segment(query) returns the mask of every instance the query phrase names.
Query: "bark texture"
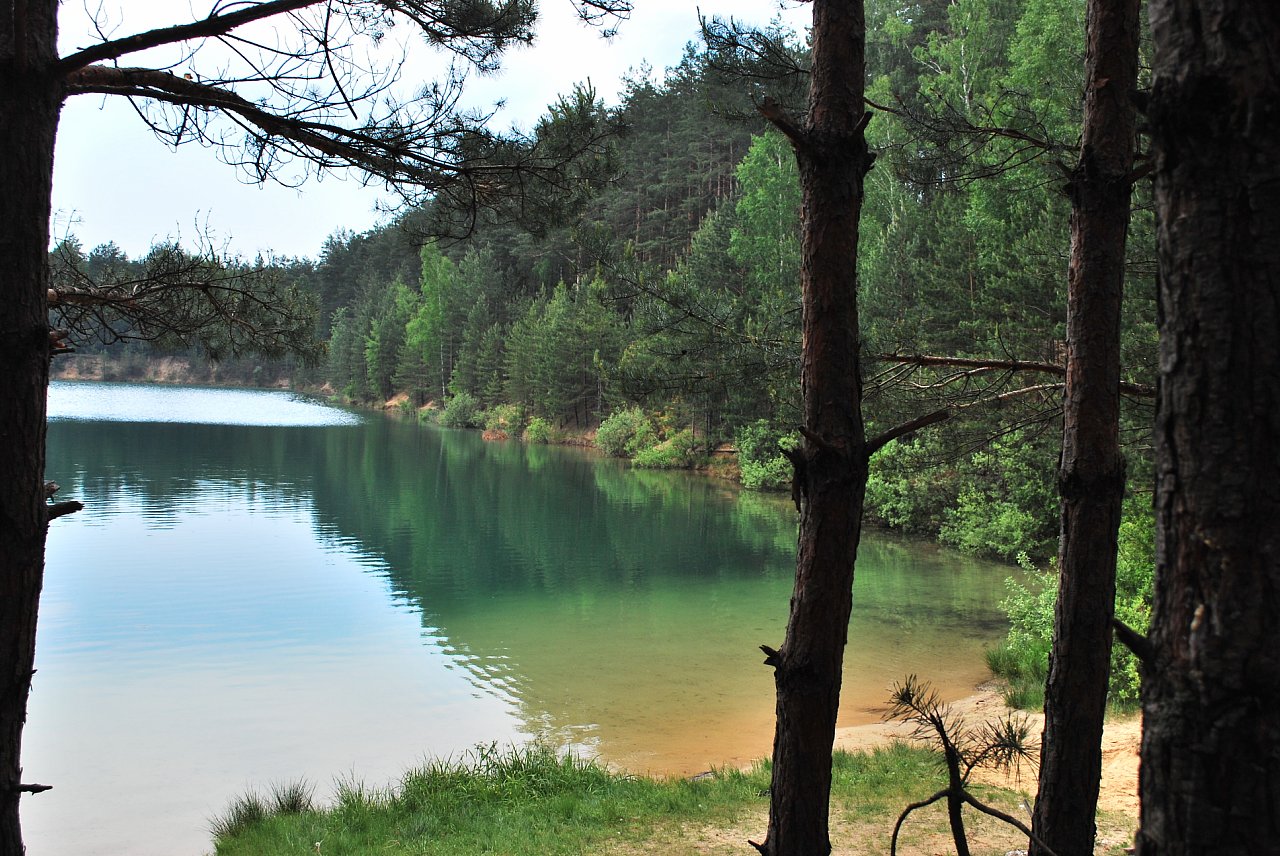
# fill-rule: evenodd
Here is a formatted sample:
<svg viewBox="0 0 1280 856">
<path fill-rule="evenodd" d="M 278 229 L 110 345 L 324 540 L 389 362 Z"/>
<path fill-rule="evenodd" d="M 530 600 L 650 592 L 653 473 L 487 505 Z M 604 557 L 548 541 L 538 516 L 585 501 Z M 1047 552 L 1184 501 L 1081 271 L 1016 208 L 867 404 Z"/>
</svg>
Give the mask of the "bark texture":
<svg viewBox="0 0 1280 856">
<path fill-rule="evenodd" d="M 1151 640 L 1153 652 L 1143 686 L 1144 730 L 1141 775 L 1142 819 L 1136 846 L 1142 855 L 1280 853 L 1280 514 L 1280 48 L 1280 5 L 1271 0 L 1152 0 L 1150 11 L 1156 63 L 1150 115 L 1154 147 L 1161 275 L 1161 383 L 1157 421 L 1157 570 Z"/>
<path fill-rule="evenodd" d="M 761 852 L 775 856 L 822 856 L 830 852 L 828 821 L 832 751 L 841 684 L 843 655 L 852 605 L 852 586 L 867 474 L 866 440 L 860 407 L 861 391 L 856 284 L 857 241 L 864 175 L 871 166 L 863 132 L 866 121 L 863 104 L 865 27 L 862 0 L 815 0 L 813 12 L 813 66 L 807 118 L 800 129 L 771 115 L 790 138 L 797 155 L 803 193 L 802 242 L 804 443 L 794 455 L 796 497 L 801 509 L 796 578 L 785 639 L 781 650 L 767 652 L 775 671 L 777 706 L 769 827 Z"/>
<path fill-rule="evenodd" d="M 1119 445 L 1121 303 L 1136 135 L 1132 93 L 1137 85 L 1139 0 L 1088 0 L 1085 92 L 1081 155 L 1070 182 L 1072 209 L 1067 311 L 1067 353 L 1063 443 L 1059 475 L 1061 506 L 1060 570 L 1053 643 L 1045 702 L 1045 723 L 1033 831 L 1057 856 L 1087 856 L 1094 852 L 1095 818 L 1101 771 L 1101 742 L 1108 684 L 1114 610 L 1117 542 L 1124 488 L 1124 464 Z M 1045 846 L 1032 843 L 1032 856 L 1046 855 Z"/>
<path fill-rule="evenodd" d="M 52 68 L 55 58 L 57 0 L 9 0 L 0 4 L 0 152 L 0 306 L 0 405 L 5 415 L 0 421 L 0 856 L 19 856 L 23 851 L 19 817 L 21 740 L 33 670 L 36 624 L 42 581 L 47 514 L 43 488 L 46 391 L 50 353 L 46 306 L 49 233 L 54 142 L 61 96 Z"/>
</svg>

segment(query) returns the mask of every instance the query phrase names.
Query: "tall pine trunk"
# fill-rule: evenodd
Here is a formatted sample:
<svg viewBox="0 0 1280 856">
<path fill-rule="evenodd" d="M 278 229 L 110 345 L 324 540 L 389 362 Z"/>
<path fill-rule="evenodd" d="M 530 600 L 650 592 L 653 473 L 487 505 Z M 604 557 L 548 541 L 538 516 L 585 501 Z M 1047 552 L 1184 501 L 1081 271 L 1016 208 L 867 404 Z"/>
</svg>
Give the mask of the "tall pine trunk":
<svg viewBox="0 0 1280 856">
<path fill-rule="evenodd" d="M 1144 676 L 1140 851 L 1142 855 L 1280 853 L 1280 494 L 1280 50 L 1280 5 L 1271 0 L 1152 0 L 1150 12 L 1155 58 L 1150 116 L 1155 156 L 1160 278 L 1160 385 L 1157 420 L 1157 558 L 1150 654 Z"/>
<path fill-rule="evenodd" d="M 51 71 L 55 57 L 57 3 L 53 0 L 11 0 L 0 5 L 0 329 L 0 405 L 6 413 L 0 424 L 0 856 L 19 856 L 23 851 L 19 817 L 21 740 L 33 670 L 37 613 L 42 581 L 47 512 L 43 492 L 46 398 L 50 351 L 47 320 L 48 252 L 54 143 L 60 105 L 60 88 Z"/>
<path fill-rule="evenodd" d="M 765 111 L 788 134 L 796 153 L 802 187 L 802 254 L 804 442 L 794 454 L 796 497 L 801 509 L 796 578 L 782 650 L 767 652 L 775 671 L 777 706 L 769 826 L 761 852 L 773 856 L 812 856 L 830 853 L 828 822 L 832 752 L 841 685 L 843 655 L 852 605 L 852 587 L 867 475 L 866 441 L 860 406 L 859 340 L 855 273 L 864 176 L 871 164 L 863 132 L 865 121 L 863 99 L 865 26 L 862 0 L 814 0 L 813 9 L 811 89 L 805 125 L 797 129 L 775 111 Z"/>
<path fill-rule="evenodd" d="M 1121 305 L 1135 143 L 1134 90 L 1137 84 L 1139 0 L 1088 0 L 1085 93 L 1081 153 L 1069 186 L 1072 208 L 1067 310 L 1067 366 L 1062 453 L 1060 465 L 1061 527 L 1058 592 L 1051 659 L 1045 699 L 1045 724 L 1033 831 L 1059 856 L 1088 856 L 1094 852 L 1095 818 L 1101 772 L 1101 740 L 1107 695 L 1114 609 L 1117 539 L 1124 488 L 1124 465 L 1119 446 L 1119 402 Z M 1043 856 L 1046 848 L 1033 842 L 1030 853 Z"/>
</svg>

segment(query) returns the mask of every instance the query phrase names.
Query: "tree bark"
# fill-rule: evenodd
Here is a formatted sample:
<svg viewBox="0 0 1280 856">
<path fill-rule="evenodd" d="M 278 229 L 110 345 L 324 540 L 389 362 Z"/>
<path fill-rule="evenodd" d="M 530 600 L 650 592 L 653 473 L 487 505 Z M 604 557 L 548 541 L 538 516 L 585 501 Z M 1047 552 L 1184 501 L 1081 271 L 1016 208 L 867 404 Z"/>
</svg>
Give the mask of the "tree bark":
<svg viewBox="0 0 1280 856">
<path fill-rule="evenodd" d="M 46 303 L 48 286 L 47 266 L 54 144 L 62 92 L 54 74 L 57 3 L 53 0 L 9 0 L 0 5 L 0 152 L 0 294 L 0 399 L 6 415 L 0 422 L 0 856 L 19 856 L 23 851 L 19 816 L 21 739 L 33 671 L 37 611 L 42 583 L 47 515 L 44 484 L 46 397 L 50 350 Z"/>
<path fill-rule="evenodd" d="M 1144 674 L 1140 830 L 1135 844 L 1142 855 L 1280 853 L 1280 514 L 1280 58 L 1280 5 L 1270 0 L 1152 0 L 1150 11 L 1155 57 L 1150 119 L 1154 147 L 1160 271 L 1160 389 L 1157 420 L 1157 561 L 1151 635 L 1151 657 Z"/>
<path fill-rule="evenodd" d="M 795 587 L 783 646 L 765 661 L 775 668 L 777 712 L 768 834 L 759 851 L 774 856 L 830 853 L 828 821 L 832 751 L 841 684 L 843 654 L 852 605 L 852 586 L 867 474 L 867 450 L 860 405 L 861 389 L 855 267 L 864 177 L 871 164 L 863 132 L 867 117 L 863 105 L 865 25 L 862 0 L 814 0 L 812 35 L 813 63 L 807 118 L 802 128 L 795 128 L 770 104 L 763 111 L 788 135 L 796 152 L 802 187 L 802 264 L 803 322 L 802 381 L 805 425 L 803 445 L 793 453 L 796 496 L 801 512 Z"/>
<path fill-rule="evenodd" d="M 1059 856 L 1088 856 L 1094 852 L 1095 819 L 1101 772 L 1101 740 L 1107 695 L 1114 610 L 1117 542 L 1124 488 L 1124 464 L 1119 445 L 1121 303 L 1136 135 L 1132 95 L 1138 78 L 1139 0 L 1088 0 L 1085 93 L 1081 153 L 1070 184 L 1072 208 L 1067 310 L 1067 350 L 1063 442 L 1059 473 L 1061 516 L 1058 595 L 1045 705 L 1045 722 L 1033 832 Z M 1046 847 L 1033 841 L 1031 856 L 1046 856 Z"/>
</svg>

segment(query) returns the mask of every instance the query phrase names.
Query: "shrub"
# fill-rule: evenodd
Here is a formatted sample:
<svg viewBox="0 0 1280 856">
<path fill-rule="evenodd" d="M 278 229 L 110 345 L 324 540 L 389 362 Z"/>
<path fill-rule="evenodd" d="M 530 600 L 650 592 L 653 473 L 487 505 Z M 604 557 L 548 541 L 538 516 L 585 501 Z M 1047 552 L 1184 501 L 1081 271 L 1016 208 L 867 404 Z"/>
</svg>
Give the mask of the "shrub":
<svg viewBox="0 0 1280 856">
<path fill-rule="evenodd" d="M 627 455 L 637 435 L 648 437 L 654 435 L 654 428 L 645 413 L 638 406 L 616 411 L 602 422 L 597 432 L 596 445 L 609 456 L 622 457 Z"/>
<path fill-rule="evenodd" d="M 793 468 L 790 462 L 781 452 L 781 448 L 793 449 L 798 445 L 798 438 L 793 434 L 787 434 L 763 419 L 739 428 L 735 435 L 735 444 L 738 449 L 738 461 L 743 487 L 755 490 L 776 490 L 789 489 L 792 480 Z"/>
<path fill-rule="evenodd" d="M 694 438 L 692 429 L 687 428 L 677 432 L 667 439 L 652 447 L 640 449 L 634 454 L 633 463 L 636 467 L 651 469 L 679 469 L 692 467 L 694 463 Z"/>
<path fill-rule="evenodd" d="M 533 417 L 525 429 L 522 436 L 523 442 L 530 444 L 548 444 L 553 442 L 555 434 L 551 424 L 545 419 L 541 417 Z"/>
<path fill-rule="evenodd" d="M 519 404 L 498 404 L 484 412 L 483 426 L 486 431 L 501 431 L 510 434 L 519 434 L 524 423 L 524 407 Z"/>
<path fill-rule="evenodd" d="M 968 552 L 1011 559 L 1025 552 L 1034 557 L 1046 557 L 1055 554 L 1059 507 L 1053 468 L 1044 465 L 1049 458 L 1037 438 L 1024 436 L 1022 432 L 1013 432 L 991 443 L 989 450 L 975 453 L 962 466 L 963 485 L 953 506 L 946 510 L 938 539 Z"/>
<path fill-rule="evenodd" d="M 442 426 L 454 428 L 470 428 L 481 427 L 481 414 L 478 402 L 470 393 L 460 392 L 449 399 L 439 416 L 439 422 Z"/>
<path fill-rule="evenodd" d="M 1010 594 L 1000 603 L 1011 624 L 1009 634 L 1001 646 L 988 654 L 988 666 L 1010 684 L 1005 698 L 1012 706 L 1035 707 L 1043 704 L 1043 689 L 1052 642 L 1055 606 L 1058 584 L 1056 567 L 1039 571 L 1023 553 L 1018 558 L 1028 574 L 1025 580 L 1009 579 L 1006 584 Z M 1141 634 L 1148 630 L 1154 568 L 1154 516 L 1137 499 L 1126 499 L 1119 535 L 1115 616 Z M 1136 658 L 1118 639 L 1112 646 L 1109 703 L 1117 707 L 1131 707 L 1137 702 L 1140 684 Z"/>
<path fill-rule="evenodd" d="M 866 491 L 866 514 L 875 522 L 911 533 L 936 537 L 945 518 L 946 510 L 954 505 L 957 499 L 958 485 L 957 471 L 953 463 L 944 464 L 946 453 L 939 441 L 938 431 L 924 433 L 911 440 L 901 439 L 886 445 L 872 456 Z"/>
</svg>

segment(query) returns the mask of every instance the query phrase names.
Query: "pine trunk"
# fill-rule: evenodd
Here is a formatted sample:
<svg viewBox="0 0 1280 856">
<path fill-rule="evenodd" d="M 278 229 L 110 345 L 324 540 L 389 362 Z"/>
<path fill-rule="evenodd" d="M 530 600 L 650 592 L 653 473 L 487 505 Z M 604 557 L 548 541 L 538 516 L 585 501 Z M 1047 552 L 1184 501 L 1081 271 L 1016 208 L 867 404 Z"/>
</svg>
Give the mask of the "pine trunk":
<svg viewBox="0 0 1280 856">
<path fill-rule="evenodd" d="M 1101 771 L 1101 739 L 1107 695 L 1114 609 L 1117 539 L 1124 488 L 1124 465 L 1119 446 L 1119 401 L 1121 305 L 1135 143 L 1135 121 L 1132 94 L 1137 84 L 1139 0 L 1088 0 L 1084 120 L 1080 158 L 1071 180 L 1072 211 L 1067 313 L 1067 366 L 1062 453 L 1059 474 L 1061 505 L 1060 574 L 1053 643 L 1045 702 L 1045 724 L 1033 831 L 1059 856 L 1088 856 L 1094 852 L 1095 818 Z M 1032 842 L 1032 856 L 1045 856 L 1045 847 Z"/>
<path fill-rule="evenodd" d="M 802 242 L 804 443 L 794 456 L 796 497 L 801 509 L 796 579 L 783 647 L 768 657 L 775 670 L 777 709 L 769 826 L 761 852 L 775 856 L 821 856 L 830 852 L 828 821 L 832 752 L 841 685 L 843 655 L 852 605 L 852 586 L 867 474 L 866 442 L 860 407 L 861 389 L 855 266 L 864 176 L 870 164 L 863 132 L 864 25 L 862 0 L 815 0 L 813 15 L 813 66 L 808 113 L 804 128 L 789 130 L 798 161 L 803 193 Z"/>
<path fill-rule="evenodd" d="M 1141 775 L 1141 826 L 1136 844 L 1142 855 L 1280 853 L 1280 515 L 1280 61 L 1280 5 L 1271 0 L 1153 0 L 1150 11 L 1156 63 L 1150 115 L 1156 164 L 1156 196 L 1160 266 L 1161 374 L 1157 422 L 1157 560 L 1150 657 L 1143 688 L 1144 729 Z"/>
<path fill-rule="evenodd" d="M 50 72 L 55 55 L 57 2 L 12 0 L 0 6 L 0 187 L 0 326 L 0 400 L 4 415 L 0 425 L 0 778 L 0 856 L 19 856 L 23 851 L 20 826 L 21 740 L 33 670 L 37 613 L 43 573 L 44 541 L 47 519 L 43 487 L 46 398 L 50 351 L 47 317 L 47 265 L 54 142 L 60 104 L 60 89 Z"/>
</svg>

